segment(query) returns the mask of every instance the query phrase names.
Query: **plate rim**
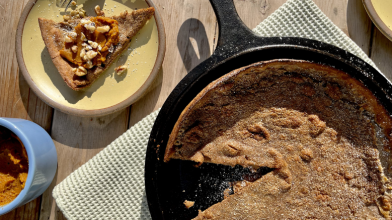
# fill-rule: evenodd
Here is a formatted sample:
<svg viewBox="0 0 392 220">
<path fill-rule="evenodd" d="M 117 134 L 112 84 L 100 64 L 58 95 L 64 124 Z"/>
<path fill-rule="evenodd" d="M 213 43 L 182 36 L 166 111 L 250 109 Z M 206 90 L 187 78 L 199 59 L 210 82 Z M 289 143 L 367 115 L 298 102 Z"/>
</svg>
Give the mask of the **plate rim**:
<svg viewBox="0 0 392 220">
<path fill-rule="evenodd" d="M 362 0 L 362 2 L 367 13 L 374 24 L 380 31 L 381 33 L 391 41 L 392 41 L 392 31 L 383 21 L 377 13 L 372 3 L 372 0 Z"/>
<path fill-rule="evenodd" d="M 80 109 L 67 106 L 57 102 L 49 97 L 42 91 L 39 88 L 32 78 L 26 67 L 23 57 L 22 48 L 22 40 L 24 25 L 31 10 L 38 0 L 30 0 L 25 6 L 19 20 L 16 33 L 15 45 L 16 51 L 16 56 L 19 68 L 28 84 L 35 94 L 45 103 L 55 109 L 67 114 L 84 117 L 95 117 L 107 115 L 124 109 L 137 101 L 147 92 L 149 87 L 153 82 L 157 75 L 162 65 L 164 59 L 166 48 L 166 36 L 163 21 L 157 8 L 151 0 L 144 0 L 149 6 L 155 8 L 154 20 L 155 18 L 158 34 L 158 49 L 157 56 L 153 68 L 145 81 L 139 89 L 127 98 L 109 107 L 97 109 Z"/>
</svg>

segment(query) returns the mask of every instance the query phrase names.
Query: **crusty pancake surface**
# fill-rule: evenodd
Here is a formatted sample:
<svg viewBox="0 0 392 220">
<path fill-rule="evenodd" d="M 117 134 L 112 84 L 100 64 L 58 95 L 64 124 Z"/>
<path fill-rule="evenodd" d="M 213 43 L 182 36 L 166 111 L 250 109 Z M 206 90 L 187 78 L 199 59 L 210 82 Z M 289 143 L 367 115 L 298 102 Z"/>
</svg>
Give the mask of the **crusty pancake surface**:
<svg viewBox="0 0 392 220">
<path fill-rule="evenodd" d="M 362 84 L 345 73 L 330 67 L 303 61 L 280 60 L 258 63 L 233 71 L 210 84 L 192 101 L 182 113 L 171 133 L 165 155 L 166 163 L 171 159 L 191 160 L 200 164 L 206 162 L 233 166 L 240 165 L 256 169 L 260 167 L 269 167 L 275 170 L 253 182 L 243 182 L 234 193 L 223 200 L 200 213 L 196 219 L 348 219 L 352 218 L 365 219 L 379 219 L 390 218 L 391 205 L 389 172 L 382 167 L 391 167 L 389 151 L 391 143 L 390 138 L 392 121 L 387 112 L 368 89 Z"/>
<path fill-rule="evenodd" d="M 79 77 L 72 72 L 72 68 L 78 67 L 77 65 L 70 63 L 60 56 L 60 51 L 64 45 L 64 34 L 68 31 L 73 31 L 73 29 L 80 21 L 80 19 L 71 20 L 67 23 L 63 22 L 57 23 L 49 19 L 39 18 L 39 24 L 42 37 L 53 62 L 63 79 L 70 88 L 77 91 L 89 87 L 100 75 L 129 45 L 132 39 L 145 24 L 154 14 L 154 8 L 150 7 L 150 8 L 135 10 L 130 13 L 126 11 L 117 16 L 110 17 L 118 22 L 119 34 L 119 43 L 115 45 L 112 53 L 109 53 L 106 60 L 102 66 L 96 66 L 88 70 L 86 76 Z"/>
</svg>

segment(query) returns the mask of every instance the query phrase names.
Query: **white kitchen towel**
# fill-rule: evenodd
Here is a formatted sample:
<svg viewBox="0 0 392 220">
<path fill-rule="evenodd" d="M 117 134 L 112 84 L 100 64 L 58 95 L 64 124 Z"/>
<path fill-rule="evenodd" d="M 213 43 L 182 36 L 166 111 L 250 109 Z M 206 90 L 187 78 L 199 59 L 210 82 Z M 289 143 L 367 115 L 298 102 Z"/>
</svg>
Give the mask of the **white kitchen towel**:
<svg viewBox="0 0 392 220">
<path fill-rule="evenodd" d="M 53 195 L 58 206 L 68 220 L 91 219 L 116 219 L 120 220 L 131 219 L 151 219 L 145 195 L 144 180 L 144 163 L 147 144 L 151 130 L 158 112 L 155 111 L 132 127 L 89 161 L 71 174 L 53 189 Z M 302 37 L 321 41 L 334 45 L 350 52 L 363 59 L 374 67 L 375 65 L 361 49 L 323 14 L 319 8 L 310 0 L 289 0 L 256 27 L 253 31 L 264 37 L 281 36 Z"/>
</svg>

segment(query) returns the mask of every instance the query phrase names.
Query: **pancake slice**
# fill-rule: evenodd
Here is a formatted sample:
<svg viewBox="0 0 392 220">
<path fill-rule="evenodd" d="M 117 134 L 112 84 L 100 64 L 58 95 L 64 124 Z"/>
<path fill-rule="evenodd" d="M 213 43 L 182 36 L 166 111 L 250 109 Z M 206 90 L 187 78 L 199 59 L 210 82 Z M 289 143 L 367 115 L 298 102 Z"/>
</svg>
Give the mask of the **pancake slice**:
<svg viewBox="0 0 392 220">
<path fill-rule="evenodd" d="M 89 69 L 85 68 L 86 71 L 83 76 L 79 76 L 75 71 L 80 65 L 71 62 L 60 55 L 60 51 L 64 49 L 65 41 L 65 36 L 72 32 L 75 32 L 75 29 L 82 20 L 82 19 L 75 19 L 64 22 L 57 23 L 51 20 L 43 18 L 39 18 L 39 24 L 43 40 L 48 50 L 52 60 L 66 84 L 72 89 L 76 91 L 89 87 L 129 45 L 132 39 L 154 14 L 154 8 L 150 7 L 150 8 L 135 10 L 131 12 L 126 11 L 117 16 L 109 17 L 118 24 L 118 37 L 115 42 L 104 57 L 104 61 L 96 65 Z M 87 17 L 83 19 L 92 19 L 106 18 L 99 16 L 97 17 Z M 77 54 L 80 54 L 80 48 L 78 48 Z M 94 34 L 98 33 L 96 29 Z"/>
</svg>

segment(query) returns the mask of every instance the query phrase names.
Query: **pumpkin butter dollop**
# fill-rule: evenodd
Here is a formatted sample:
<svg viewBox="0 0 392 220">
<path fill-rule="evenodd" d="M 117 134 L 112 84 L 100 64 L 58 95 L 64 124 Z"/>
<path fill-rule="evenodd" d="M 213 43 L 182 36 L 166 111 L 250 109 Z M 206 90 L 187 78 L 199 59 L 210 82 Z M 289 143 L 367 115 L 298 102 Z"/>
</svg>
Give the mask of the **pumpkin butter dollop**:
<svg viewBox="0 0 392 220">
<path fill-rule="evenodd" d="M 118 22 L 113 19 L 101 16 L 95 17 L 87 17 L 82 19 L 74 28 L 74 30 L 66 33 L 64 42 L 64 46 L 60 53 L 61 56 L 70 62 L 82 67 L 89 69 L 100 65 L 105 61 L 108 54 L 113 51 L 113 47 L 119 43 L 119 35 Z"/>
</svg>

